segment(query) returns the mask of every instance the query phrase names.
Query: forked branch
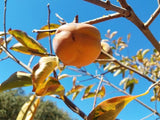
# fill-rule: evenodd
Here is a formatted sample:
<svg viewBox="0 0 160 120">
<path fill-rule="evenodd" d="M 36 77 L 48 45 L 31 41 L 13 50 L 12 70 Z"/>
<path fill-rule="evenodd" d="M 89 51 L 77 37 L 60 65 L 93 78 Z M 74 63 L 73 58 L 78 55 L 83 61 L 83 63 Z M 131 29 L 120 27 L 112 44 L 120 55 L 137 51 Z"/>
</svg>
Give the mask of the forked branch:
<svg viewBox="0 0 160 120">
<path fill-rule="evenodd" d="M 139 19 L 133 10 L 127 3 L 125 0 L 119 0 L 120 3 L 123 8 L 121 8 L 111 4 L 110 2 L 106 2 L 99 0 L 83 0 L 89 2 L 104 8 L 107 10 L 110 10 L 115 11 L 121 14 L 127 19 L 129 20 L 137 26 L 147 38 L 158 51 L 160 52 L 160 46 L 158 42 L 151 32 L 148 27 L 145 26 L 143 22 Z"/>
</svg>

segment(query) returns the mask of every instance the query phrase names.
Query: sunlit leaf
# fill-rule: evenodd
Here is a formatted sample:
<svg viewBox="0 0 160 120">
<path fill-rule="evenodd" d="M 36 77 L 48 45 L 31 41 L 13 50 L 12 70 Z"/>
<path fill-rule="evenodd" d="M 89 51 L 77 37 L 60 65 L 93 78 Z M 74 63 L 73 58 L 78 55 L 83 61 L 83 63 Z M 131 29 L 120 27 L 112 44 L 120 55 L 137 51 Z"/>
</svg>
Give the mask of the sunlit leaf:
<svg viewBox="0 0 160 120">
<path fill-rule="evenodd" d="M 65 91 L 64 87 L 63 87 L 57 79 L 53 77 L 49 77 L 45 82 L 37 87 L 35 93 L 37 94 L 35 95 L 42 96 L 48 95 L 57 94 L 55 95 L 63 96 Z"/>
<path fill-rule="evenodd" d="M 94 92 L 90 92 L 88 93 L 83 95 L 82 100 L 90 98 L 95 97 L 96 93 Z"/>
<path fill-rule="evenodd" d="M 129 43 L 131 36 L 130 32 L 127 36 L 127 42 Z"/>
<path fill-rule="evenodd" d="M 35 95 L 32 95 L 29 100 L 29 101 L 24 104 L 21 109 L 18 115 L 16 120 L 33 120 L 35 114 L 38 106 L 40 102 L 40 98 L 36 99 Z"/>
<path fill-rule="evenodd" d="M 111 33 L 110 38 L 111 39 L 119 32 L 115 31 Z"/>
<path fill-rule="evenodd" d="M 13 45 L 10 49 L 21 53 L 31 55 L 44 56 L 48 56 L 46 53 L 44 54 L 37 52 L 31 50 L 20 43 L 17 43 Z"/>
<path fill-rule="evenodd" d="M 84 94 L 88 94 L 90 92 L 94 85 L 92 84 L 88 86 L 87 87 L 85 90 Z"/>
<path fill-rule="evenodd" d="M 76 82 L 77 78 L 75 77 L 74 76 L 72 82 L 73 80 L 73 88 L 77 87 L 76 86 Z"/>
<path fill-rule="evenodd" d="M 93 110 L 89 115 L 87 118 L 87 120 L 115 120 L 117 116 L 120 112 L 123 108 L 124 109 L 127 104 L 136 98 L 147 94 L 150 91 L 148 91 L 143 94 L 135 96 L 122 96 L 116 97 L 109 99 L 106 100 L 102 102 L 95 108 Z"/>
<path fill-rule="evenodd" d="M 149 49 L 145 49 L 142 53 L 142 57 L 143 57 L 151 50 Z"/>
<path fill-rule="evenodd" d="M 58 80 L 59 80 L 66 78 L 71 76 L 67 74 L 63 74 L 58 76 Z"/>
<path fill-rule="evenodd" d="M 131 65 L 131 67 L 137 70 L 138 70 L 138 66 L 135 64 L 133 65 Z M 131 74 L 135 73 L 133 71 L 129 71 L 130 75 Z"/>
<path fill-rule="evenodd" d="M 0 85 L 0 92 L 6 90 L 19 87 L 30 86 L 32 85 L 31 74 L 23 72 L 19 72 L 21 71 L 17 72 L 13 74 L 5 81 Z"/>
<path fill-rule="evenodd" d="M 142 49 L 140 49 L 137 53 L 137 59 L 141 62 L 143 62 Z"/>
<path fill-rule="evenodd" d="M 39 40 L 48 36 L 49 36 L 49 32 L 40 32 L 42 33 L 38 33 L 37 38 L 37 40 Z M 59 27 L 61 25 L 55 24 L 50 24 L 50 29 L 55 29 Z M 49 29 L 48 25 L 46 25 L 44 26 L 39 30 L 48 30 Z M 55 34 L 55 32 L 50 32 L 50 36 L 51 35 Z"/>
<path fill-rule="evenodd" d="M 119 85 L 121 85 L 127 83 L 127 82 L 129 79 L 129 77 L 126 77 L 120 81 Z"/>
<path fill-rule="evenodd" d="M 98 91 L 98 95 L 101 99 L 102 98 L 105 96 L 106 90 L 105 92 L 105 87 L 103 85 L 100 90 Z"/>
<path fill-rule="evenodd" d="M 29 49 L 29 50 L 34 52 L 37 53 L 46 54 L 47 52 L 45 48 L 38 42 L 34 39 L 26 34 L 25 32 L 18 30 L 11 30 L 11 28 L 8 32 L 16 38 L 16 40 L 17 40 L 23 45 Z"/>
<path fill-rule="evenodd" d="M 78 92 L 73 93 L 72 100 L 76 100 L 75 99 L 78 95 L 80 92 L 81 91 L 76 91 Z"/>
<path fill-rule="evenodd" d="M 120 69 L 118 69 L 114 74 L 113 76 L 115 77 L 116 76 L 122 73 L 122 70 Z"/>
<path fill-rule="evenodd" d="M 35 90 L 38 86 L 40 86 L 44 83 L 46 78 L 49 77 L 49 76 L 53 71 L 57 65 L 58 61 L 58 58 L 55 56 L 50 56 L 46 57 L 43 57 L 40 59 L 38 64 L 34 66 L 32 74 L 33 90 L 34 92 Z"/>
<path fill-rule="evenodd" d="M 81 91 L 82 87 L 83 88 L 85 87 L 81 85 L 76 85 L 76 86 L 71 89 L 71 90 L 66 93 L 66 96 L 70 95 L 78 91 Z"/>
</svg>

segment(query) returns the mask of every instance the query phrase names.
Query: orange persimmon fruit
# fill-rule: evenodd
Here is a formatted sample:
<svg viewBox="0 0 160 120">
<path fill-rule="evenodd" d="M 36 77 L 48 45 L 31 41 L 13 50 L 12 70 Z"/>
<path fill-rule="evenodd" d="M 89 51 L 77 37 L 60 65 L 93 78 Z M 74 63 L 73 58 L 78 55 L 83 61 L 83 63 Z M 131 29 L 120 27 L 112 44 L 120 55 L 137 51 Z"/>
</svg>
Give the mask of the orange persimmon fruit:
<svg viewBox="0 0 160 120">
<path fill-rule="evenodd" d="M 55 36 L 53 40 L 53 46 L 55 54 L 57 55 L 64 65 L 69 65 L 79 67 L 85 66 L 90 64 L 95 61 L 95 60 L 99 55 L 101 51 L 101 43 L 100 45 L 101 38 L 100 33 L 97 28 L 91 25 L 83 23 L 69 23 L 64 25 L 63 25 L 58 28 L 55 34 Z"/>
</svg>

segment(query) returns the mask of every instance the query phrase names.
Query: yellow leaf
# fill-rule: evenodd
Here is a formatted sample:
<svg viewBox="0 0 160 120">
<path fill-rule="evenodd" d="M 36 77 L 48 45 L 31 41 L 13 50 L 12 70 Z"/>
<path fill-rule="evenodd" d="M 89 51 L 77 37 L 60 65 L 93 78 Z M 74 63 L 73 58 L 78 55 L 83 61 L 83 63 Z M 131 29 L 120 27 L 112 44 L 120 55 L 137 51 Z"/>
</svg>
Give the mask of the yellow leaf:
<svg viewBox="0 0 160 120">
<path fill-rule="evenodd" d="M 9 34 L 13 35 L 20 43 L 26 47 L 31 51 L 34 51 L 36 53 L 46 54 L 47 52 L 45 48 L 38 42 L 34 39 L 26 34 L 25 32 L 18 30 L 11 30 L 11 29 L 7 32 L 9 32 Z"/>
<path fill-rule="evenodd" d="M 89 115 L 87 118 L 87 120 L 115 120 L 117 116 L 123 108 L 125 108 L 126 105 L 133 100 L 138 97 L 148 94 L 149 91 L 148 91 L 144 93 L 136 96 L 120 96 L 109 99 L 106 100 L 102 102 L 95 108 L 93 110 Z"/>
<path fill-rule="evenodd" d="M 32 85 L 31 74 L 23 72 L 17 71 L 19 72 L 17 72 L 13 74 L 5 81 L 0 85 L 0 92 L 2 92 L 2 91 L 14 88 L 19 87 L 29 86 Z"/>
<path fill-rule="evenodd" d="M 13 45 L 10 49 L 18 52 L 30 55 L 44 56 L 48 56 L 46 53 L 44 54 L 34 51 L 26 47 L 20 43 L 17 43 Z"/>
<path fill-rule="evenodd" d="M 76 86 L 72 88 L 69 92 L 66 93 L 66 96 L 70 95 L 76 92 L 81 91 L 82 87 L 83 88 L 85 87 L 81 85 L 76 85 Z"/>
<path fill-rule="evenodd" d="M 83 95 L 82 100 L 90 98 L 95 97 L 96 92 L 95 94 L 95 92 L 90 92 L 88 93 Z"/>
<path fill-rule="evenodd" d="M 42 85 L 37 87 L 36 92 L 35 90 L 36 95 L 41 96 L 49 95 L 54 94 L 61 96 L 64 96 L 65 89 L 64 88 L 57 79 L 53 77 L 49 77 Z"/>
<path fill-rule="evenodd" d="M 40 32 L 42 33 L 38 33 L 37 38 L 37 40 L 39 40 L 48 36 L 49 36 L 49 32 Z M 55 24 L 50 24 L 50 29 L 55 29 L 59 27 L 61 25 Z M 48 30 L 48 28 L 49 30 L 48 25 L 43 26 L 40 30 Z M 50 32 L 50 36 L 51 35 L 55 34 L 55 32 Z"/>
<path fill-rule="evenodd" d="M 100 90 L 98 92 L 98 97 L 99 95 L 102 99 L 105 95 L 105 87 L 103 85 Z"/>
<path fill-rule="evenodd" d="M 47 57 L 43 57 L 40 59 L 38 64 L 34 66 L 32 74 L 33 90 L 34 92 L 37 87 L 42 85 L 43 84 L 44 84 L 46 78 L 49 77 L 49 76 L 53 71 L 57 65 L 58 61 L 58 58 L 55 56 L 49 56 Z"/>
<path fill-rule="evenodd" d="M 67 77 L 71 77 L 67 74 L 63 74 L 59 76 L 58 75 L 58 80 L 60 80 Z"/>
<path fill-rule="evenodd" d="M 36 112 L 38 106 L 40 102 L 40 98 L 36 99 L 35 95 L 32 95 L 29 100 L 29 101 L 24 104 L 21 109 L 18 115 L 16 120 L 33 120 L 33 118 Z"/>
</svg>

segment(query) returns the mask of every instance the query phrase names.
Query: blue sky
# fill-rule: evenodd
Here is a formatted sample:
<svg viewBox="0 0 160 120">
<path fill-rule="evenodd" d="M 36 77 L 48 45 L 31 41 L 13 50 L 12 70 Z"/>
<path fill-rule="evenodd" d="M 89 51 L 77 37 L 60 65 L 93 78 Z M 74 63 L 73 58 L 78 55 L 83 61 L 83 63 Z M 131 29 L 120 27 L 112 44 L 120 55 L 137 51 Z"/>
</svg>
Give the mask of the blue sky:
<svg viewBox="0 0 160 120">
<path fill-rule="evenodd" d="M 19 29 L 25 31 L 29 35 L 36 38 L 36 33 L 32 33 L 32 29 L 39 29 L 43 26 L 47 24 L 47 19 L 48 15 L 47 4 L 50 3 L 51 15 L 51 23 L 58 23 L 58 19 L 54 16 L 56 12 L 68 22 L 72 22 L 74 17 L 79 14 L 79 22 L 82 22 L 97 18 L 110 13 L 113 13 L 95 5 L 93 5 L 82 0 L 47 0 L 8 0 L 7 7 L 6 26 L 7 30 L 10 28 L 15 29 Z M 127 34 L 130 33 L 131 35 L 129 46 L 127 49 L 128 52 L 124 52 L 124 55 L 129 55 L 130 57 L 136 54 L 137 50 L 142 49 L 153 49 L 153 46 L 151 44 L 137 28 L 129 21 L 124 18 L 117 18 L 117 19 L 106 21 L 102 23 L 96 24 L 94 25 L 100 30 L 102 39 L 104 39 L 106 33 L 108 29 L 111 29 L 111 32 L 118 31 L 118 33 L 114 38 L 123 37 L 124 41 L 128 40 L 127 39 Z M 144 22 L 146 22 L 150 16 L 154 11 L 157 7 L 157 0 L 152 1 L 140 0 L 141 1 L 127 1 L 132 7 L 139 18 Z M 125 120 L 138 120 L 152 113 L 147 109 L 142 106 L 135 101 L 133 101 L 119 114 L 118 118 Z M 0 83 L 7 79 L 11 74 L 17 71 L 26 71 L 25 69 L 18 65 L 13 61 L 10 58 L 5 61 L 0 62 Z M 83 110 L 87 115 L 92 110 L 93 100 L 94 99 L 80 100 L 82 95 L 81 93 L 75 100 L 75 104 Z M 139 76 L 136 77 L 139 79 L 139 84 L 135 88 L 134 94 L 140 94 L 144 92 L 148 87 L 152 83 L 146 82 L 146 80 Z M 160 38 L 159 32 L 160 22 L 160 17 L 157 17 L 155 21 L 151 24 L 150 28 L 153 33 L 158 41 Z M 75 114 L 69 109 L 60 101 L 50 97 L 45 98 L 55 101 L 58 106 L 68 112 L 72 116 L 81 120 L 79 116 Z M 112 88 L 106 86 L 106 90 L 107 94 L 104 99 L 107 99 L 114 96 L 124 95 Z M 10 51 L 14 54 L 13 55 L 27 64 L 30 58 L 30 56 L 19 53 L 14 52 Z M 3 0 L 0 0 L 0 31 L 3 31 L 3 12 L 4 4 Z M 154 108 L 155 103 L 150 103 L 150 98 L 152 95 L 152 90 L 149 95 L 139 98 L 141 100 L 146 104 Z M 72 86 L 72 78 L 63 79 L 62 83 L 68 91 Z M 110 80 L 115 84 L 118 85 L 121 79 L 121 76 L 114 78 L 110 75 L 106 75 L 106 78 Z M 96 66 L 92 65 L 87 66 L 87 70 L 95 75 Z M 48 49 L 48 38 L 38 41 L 45 46 L 44 47 Z M 63 72 L 73 75 L 76 75 L 77 73 L 67 70 Z M 33 59 L 32 67 L 37 63 L 39 58 Z M 109 0 L 114 4 L 119 5 L 118 0 Z M 25 88 L 27 93 L 31 92 L 32 87 Z M 153 115 L 153 116 L 145 120 L 152 120 L 158 117 Z M 10 46 L 17 42 L 14 38 L 9 45 Z M 0 60 L 6 56 L 4 53 L 0 55 Z M 81 84 L 87 85 L 93 82 L 89 81 Z M 77 79 L 80 80 L 86 79 L 85 76 Z M 97 103 L 99 103 L 103 100 L 98 99 Z M 95 80 L 95 85 L 99 82 Z"/>
</svg>

